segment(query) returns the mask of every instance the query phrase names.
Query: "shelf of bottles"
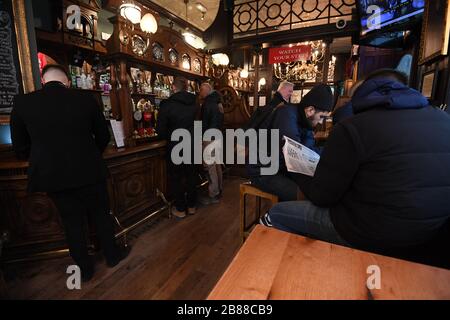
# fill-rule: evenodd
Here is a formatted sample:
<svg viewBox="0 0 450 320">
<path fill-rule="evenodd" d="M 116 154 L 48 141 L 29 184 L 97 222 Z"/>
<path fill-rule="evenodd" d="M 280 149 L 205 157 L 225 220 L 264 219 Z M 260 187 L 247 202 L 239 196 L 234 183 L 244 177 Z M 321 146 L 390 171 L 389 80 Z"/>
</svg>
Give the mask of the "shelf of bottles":
<svg viewBox="0 0 450 320">
<path fill-rule="evenodd" d="M 95 93 L 95 98 L 99 93 L 101 97 L 101 103 L 103 107 L 104 115 L 107 120 L 113 119 L 112 114 L 111 102 L 109 94 L 112 87 L 110 83 L 110 72 L 109 67 L 105 68 L 99 67 L 94 68 L 84 60 L 82 67 L 74 65 L 69 65 L 69 70 L 71 81 L 71 85 L 72 89 L 91 91 Z"/>
<path fill-rule="evenodd" d="M 156 73 L 155 80 L 153 88 L 153 92 L 155 96 L 155 101 L 158 106 L 164 100 L 170 97 L 171 94 L 173 93 L 171 89 L 173 84 L 174 76 L 170 75 L 165 75 L 160 73 Z M 199 94 L 199 82 L 192 80 L 188 80 L 188 86 L 187 91 L 195 94 Z"/>
<path fill-rule="evenodd" d="M 160 73 L 153 73 L 152 71 L 131 67 L 129 68 L 128 79 L 133 111 L 133 137 L 137 142 L 151 140 L 157 136 L 156 128 L 158 117 L 159 109 L 161 102 L 169 98 L 172 93 L 172 85 L 174 80 L 174 76 Z M 188 80 L 188 91 L 195 93 L 199 93 L 199 84 L 195 81 Z"/>
<path fill-rule="evenodd" d="M 252 92 L 254 88 L 254 79 L 250 77 L 247 76 L 246 78 L 241 77 L 239 70 L 230 70 L 229 69 L 227 82 L 228 86 L 232 87 L 236 90 L 242 92 Z"/>
<path fill-rule="evenodd" d="M 158 113 L 158 107 L 156 106 L 154 89 L 152 86 L 152 75 L 151 71 L 130 67 L 129 70 L 128 78 L 132 105 L 134 129 L 133 134 L 133 139 L 138 140 L 147 140 L 156 137 L 156 125 Z"/>
</svg>

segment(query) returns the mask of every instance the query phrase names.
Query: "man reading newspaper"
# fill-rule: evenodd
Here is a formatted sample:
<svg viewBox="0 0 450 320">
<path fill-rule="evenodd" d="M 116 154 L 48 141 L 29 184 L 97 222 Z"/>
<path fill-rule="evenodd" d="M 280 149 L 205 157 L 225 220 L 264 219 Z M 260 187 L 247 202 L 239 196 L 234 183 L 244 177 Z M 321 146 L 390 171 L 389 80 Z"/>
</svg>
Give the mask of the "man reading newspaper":
<svg viewBox="0 0 450 320">
<path fill-rule="evenodd" d="M 317 239 L 399 257 L 405 254 L 421 252 L 424 256 L 431 251 L 435 252 L 434 257 L 450 257 L 449 242 L 438 241 L 442 238 L 449 239 L 450 207 L 449 187 L 450 183 L 450 140 L 442 137 L 450 137 L 450 118 L 448 114 L 432 107 L 419 92 L 406 86 L 407 78 L 396 70 L 382 69 L 371 74 L 351 97 L 354 115 L 334 126 L 314 171 L 315 159 L 305 148 L 286 139 L 285 151 L 287 155 L 286 165 L 291 167 L 289 175 L 297 184 L 308 200 L 277 203 L 262 220 L 279 229 Z"/>
</svg>

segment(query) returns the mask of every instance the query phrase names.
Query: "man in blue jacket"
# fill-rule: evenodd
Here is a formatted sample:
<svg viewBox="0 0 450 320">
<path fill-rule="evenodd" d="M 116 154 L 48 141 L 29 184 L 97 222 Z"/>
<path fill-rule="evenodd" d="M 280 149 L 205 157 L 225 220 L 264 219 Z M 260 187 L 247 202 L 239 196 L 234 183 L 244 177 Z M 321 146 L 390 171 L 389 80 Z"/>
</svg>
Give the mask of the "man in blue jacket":
<svg viewBox="0 0 450 320">
<path fill-rule="evenodd" d="M 450 115 L 430 106 L 426 98 L 417 91 L 401 83 L 402 75 L 396 70 L 383 70 L 370 75 L 356 91 L 352 99 L 354 116 L 337 124 L 331 133 L 313 177 L 296 174 L 290 174 L 309 201 L 300 201 L 281 203 L 274 206 L 261 222 L 280 229 L 322 240 L 368 250 L 383 251 L 392 251 L 419 246 L 429 241 L 437 235 L 450 217 Z"/>
<path fill-rule="evenodd" d="M 280 201 L 289 201 L 297 199 L 298 192 L 298 188 L 294 181 L 288 177 L 287 171 L 281 149 L 284 143 L 283 136 L 286 136 L 294 140 L 319 153 L 320 149 L 315 146 L 313 127 L 322 122 L 324 116 L 328 116 L 333 106 L 333 96 L 330 87 L 324 84 L 321 84 L 314 87 L 304 96 L 299 104 L 292 104 L 286 103 L 278 107 L 267 129 L 275 129 L 279 130 L 280 146 L 279 156 L 280 158 L 279 163 L 280 167 L 278 173 L 274 175 L 261 175 L 259 171 L 252 170 L 248 170 L 249 174 L 256 172 L 256 174 L 250 175 L 251 182 L 264 191 L 269 192 L 278 196 Z"/>
</svg>

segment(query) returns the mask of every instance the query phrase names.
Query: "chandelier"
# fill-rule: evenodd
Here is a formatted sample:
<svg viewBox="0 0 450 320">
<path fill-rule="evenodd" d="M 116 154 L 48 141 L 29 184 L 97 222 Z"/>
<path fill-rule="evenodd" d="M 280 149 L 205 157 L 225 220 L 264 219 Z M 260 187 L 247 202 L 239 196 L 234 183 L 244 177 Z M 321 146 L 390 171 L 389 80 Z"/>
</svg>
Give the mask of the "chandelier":
<svg viewBox="0 0 450 320">
<path fill-rule="evenodd" d="M 296 61 L 288 63 L 275 63 L 273 66 L 275 77 L 281 80 L 311 82 L 318 82 L 322 81 L 323 74 L 322 70 L 324 61 L 326 44 L 321 39 L 316 41 L 310 41 L 299 43 L 297 45 L 306 45 L 311 47 L 311 56 L 309 60 L 305 61 Z"/>
<path fill-rule="evenodd" d="M 328 64 L 328 77 L 327 81 L 329 82 L 333 82 L 334 81 L 335 69 L 336 61 L 336 57 L 333 55 Z"/>
</svg>

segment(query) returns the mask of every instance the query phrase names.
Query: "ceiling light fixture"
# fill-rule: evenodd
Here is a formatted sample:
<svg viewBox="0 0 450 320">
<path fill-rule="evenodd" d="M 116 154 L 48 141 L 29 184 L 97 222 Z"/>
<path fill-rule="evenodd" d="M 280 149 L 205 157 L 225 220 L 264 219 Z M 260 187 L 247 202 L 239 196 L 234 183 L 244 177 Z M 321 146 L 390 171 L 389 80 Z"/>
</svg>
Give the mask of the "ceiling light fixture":
<svg viewBox="0 0 450 320">
<path fill-rule="evenodd" d="M 155 34 L 157 31 L 158 27 L 156 19 L 153 14 L 149 13 L 146 13 L 142 18 L 140 22 L 140 26 L 142 31 L 148 34 Z"/>
<path fill-rule="evenodd" d="M 141 8 L 132 1 L 130 0 L 126 0 L 119 8 L 119 12 L 121 16 L 129 21 L 133 24 L 138 24 L 141 20 Z"/>
<path fill-rule="evenodd" d="M 203 21 L 205 17 L 205 15 L 207 11 L 207 9 L 202 3 L 198 2 L 197 3 L 196 5 L 197 11 L 198 9 L 201 13 L 201 20 Z"/>
<path fill-rule="evenodd" d="M 217 66 L 227 66 L 229 63 L 229 58 L 227 54 L 221 53 L 215 53 L 217 54 L 213 54 L 212 57 L 213 64 Z"/>
</svg>

